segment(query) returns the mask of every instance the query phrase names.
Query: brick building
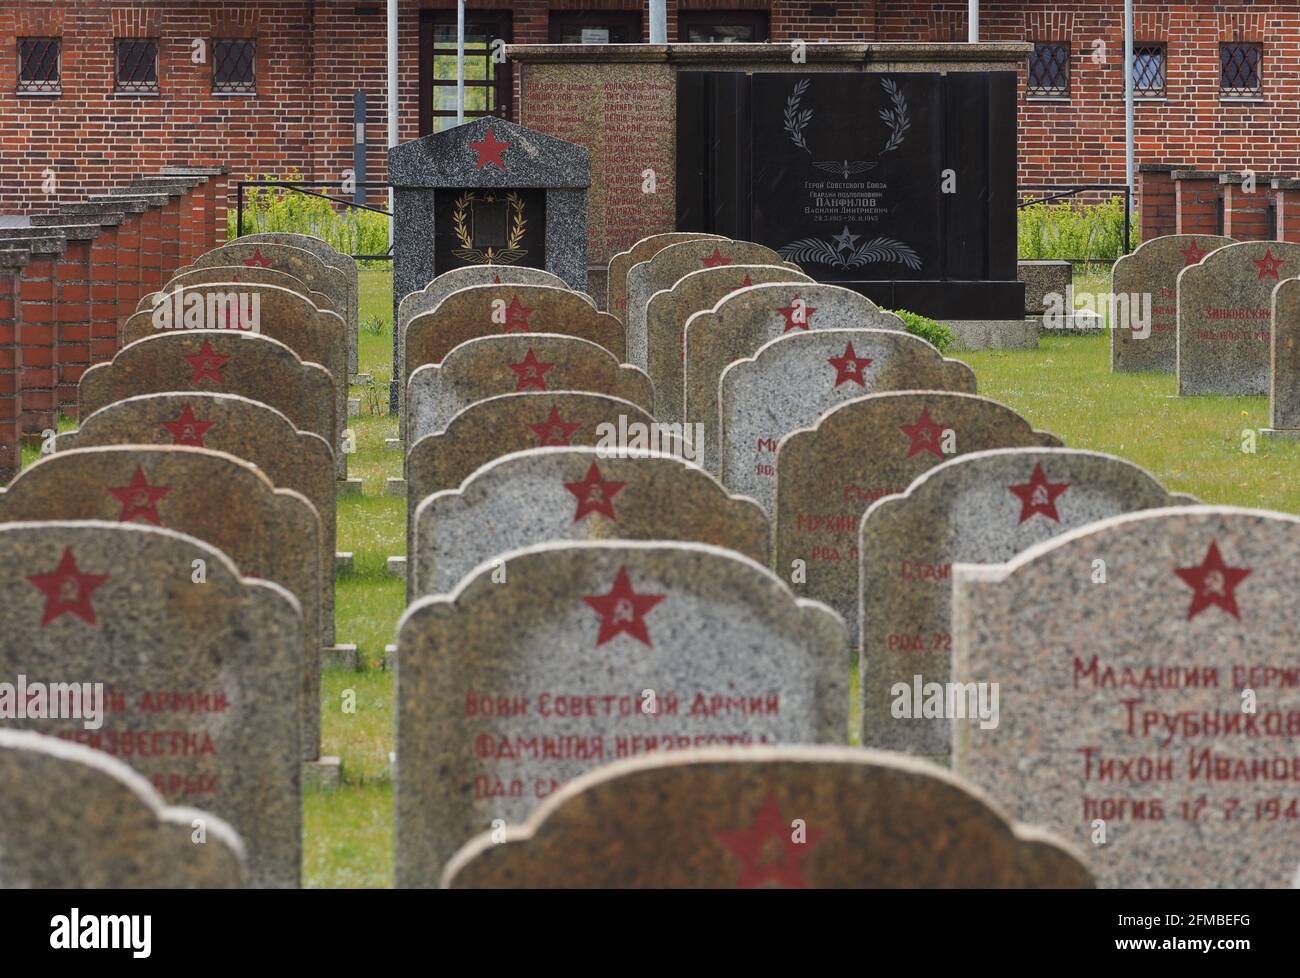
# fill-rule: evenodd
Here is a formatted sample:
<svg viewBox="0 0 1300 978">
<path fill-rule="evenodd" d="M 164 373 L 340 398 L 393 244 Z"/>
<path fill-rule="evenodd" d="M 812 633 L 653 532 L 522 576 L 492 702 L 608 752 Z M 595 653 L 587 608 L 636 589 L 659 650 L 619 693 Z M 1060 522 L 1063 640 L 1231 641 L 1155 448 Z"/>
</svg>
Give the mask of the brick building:
<svg viewBox="0 0 1300 978">
<path fill-rule="evenodd" d="M 385 179 L 386 27 L 384 2 L 125 2 L 121 0 L 2 0 L 0 15 L 0 215 L 33 213 L 92 194 L 180 160 L 229 167 L 231 180 L 297 170 L 305 179 L 338 180 L 353 166 L 353 93 L 363 90 L 369 98 L 367 177 Z M 1193 171 L 1253 170 L 1262 175 L 1300 176 L 1300 5 L 1294 2 L 1138 4 L 1136 8 L 1137 161 L 1180 164 Z M 1034 42 L 1035 51 L 1020 80 L 1020 180 L 1026 183 L 1123 182 L 1122 0 L 981 3 L 981 40 Z M 960 41 L 966 39 L 966 2 L 755 0 L 667 0 L 670 41 Z M 636 0 L 469 0 L 467 69 L 469 108 L 514 117 L 512 71 L 492 63 L 491 42 L 636 42 L 647 38 L 646 4 Z M 449 0 L 402 0 L 400 7 L 401 139 L 408 139 L 455 122 L 455 4 Z"/>
</svg>

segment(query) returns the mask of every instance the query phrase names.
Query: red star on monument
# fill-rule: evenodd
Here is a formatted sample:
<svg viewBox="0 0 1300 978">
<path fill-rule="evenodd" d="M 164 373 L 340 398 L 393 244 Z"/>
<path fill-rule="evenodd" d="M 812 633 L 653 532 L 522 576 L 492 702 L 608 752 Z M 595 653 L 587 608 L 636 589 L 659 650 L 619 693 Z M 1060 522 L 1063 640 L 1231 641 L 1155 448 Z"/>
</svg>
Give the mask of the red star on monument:
<svg viewBox="0 0 1300 978">
<path fill-rule="evenodd" d="M 582 600 L 602 617 L 596 645 L 600 646 L 621 633 L 626 633 L 648 646 L 652 645 L 644 618 L 646 613 L 665 599 L 666 595 L 639 594 L 633 590 L 625 567 L 620 567 L 612 589 L 604 595 L 583 596 Z"/>
<path fill-rule="evenodd" d="M 83 574 L 79 569 L 70 547 L 66 546 L 61 559 L 54 572 L 27 576 L 27 580 L 45 594 L 47 600 L 41 623 L 44 627 L 66 613 L 75 614 L 89 624 L 96 624 L 96 616 L 89 597 L 92 593 L 110 579 L 109 575 Z"/>
<path fill-rule="evenodd" d="M 513 296 L 510 304 L 506 312 L 506 319 L 503 332 L 509 332 L 513 330 L 529 332 L 529 320 L 536 308 L 524 306 L 517 296 Z"/>
<path fill-rule="evenodd" d="M 122 504 L 122 510 L 119 518 L 119 522 L 129 522 L 139 518 L 160 526 L 161 520 L 157 510 L 158 502 L 170 492 L 170 488 L 150 485 L 141 468 L 138 464 L 130 483 L 126 486 L 106 490 Z"/>
<path fill-rule="evenodd" d="M 940 425 L 934 423 L 926 407 L 917 422 L 911 425 L 901 425 L 901 430 L 912 440 L 906 458 L 910 458 L 920 453 L 928 451 L 938 458 L 944 457 L 940 446 L 940 438 L 944 430 Z"/>
<path fill-rule="evenodd" d="M 593 460 L 583 482 L 565 483 L 565 488 L 578 499 L 574 522 L 579 521 L 588 514 L 598 512 L 612 520 L 616 520 L 612 502 L 615 495 L 625 487 L 625 482 L 605 481 L 597 465 Z"/>
<path fill-rule="evenodd" d="M 784 888 L 798 889 L 807 888 L 800 862 L 823 835 L 820 831 L 805 829 L 805 842 L 795 842 L 792 836 L 793 828 L 782 817 L 774 794 L 769 793 L 750 826 L 736 831 L 715 833 L 715 840 L 739 858 L 741 865 L 737 887 L 744 889 L 756 888 L 772 882 Z"/>
<path fill-rule="evenodd" d="M 542 362 L 538 361 L 531 346 L 527 351 L 523 362 L 508 364 L 509 369 L 516 373 L 518 377 L 516 392 L 531 389 L 546 390 L 545 374 L 555 367 L 554 363 Z"/>
<path fill-rule="evenodd" d="M 1180 252 L 1185 259 L 1185 267 L 1199 263 L 1209 252 L 1201 249 L 1197 246 L 1196 241 L 1189 242 L 1188 248 Z"/>
<path fill-rule="evenodd" d="M 806 306 L 800 296 L 796 295 L 791 299 L 790 305 L 775 309 L 785 318 L 785 326 L 783 332 L 788 332 L 793 329 L 808 330 L 811 317 L 817 311 L 815 307 Z M 796 321 L 795 315 L 801 315 L 801 321 Z"/>
<path fill-rule="evenodd" d="M 1275 280 L 1279 280 L 1279 270 L 1286 260 L 1274 258 L 1271 253 L 1271 248 L 1268 248 L 1264 257 L 1256 262 L 1258 269 L 1258 279 L 1271 278 Z"/>
<path fill-rule="evenodd" d="M 569 446 L 571 436 L 582 426 L 578 423 L 570 424 L 564 422 L 560 415 L 556 406 L 552 406 L 548 417 L 545 422 L 528 426 L 538 436 L 540 446 Z"/>
<path fill-rule="evenodd" d="M 243 266 L 269 268 L 273 267 L 273 263 L 261 255 L 260 248 L 255 247 L 254 255 L 250 258 L 243 261 Z"/>
<path fill-rule="evenodd" d="M 185 445 L 197 447 L 204 447 L 204 436 L 209 429 L 214 426 L 215 422 L 201 421 L 196 418 L 190 405 L 186 403 L 183 407 L 180 416 L 176 421 L 162 422 L 161 426 L 170 431 L 173 437 L 173 445 Z"/>
<path fill-rule="evenodd" d="M 869 358 L 861 358 L 857 356 L 850 340 L 847 345 L 842 356 L 827 358 L 827 362 L 836 368 L 837 375 L 833 386 L 837 387 L 846 382 L 853 382 L 864 388 L 863 369 L 874 361 Z"/>
<path fill-rule="evenodd" d="M 493 279 L 494 284 L 502 284 L 499 274 L 495 274 Z"/>
<path fill-rule="evenodd" d="M 495 140 L 492 127 L 489 127 L 483 140 L 478 142 L 470 142 L 469 146 L 477 151 L 478 157 L 476 164 L 476 169 L 481 169 L 486 165 L 490 163 L 503 172 L 506 168 L 502 157 L 504 152 L 512 143 L 506 142 L 499 142 Z"/>
<path fill-rule="evenodd" d="M 1056 499 L 1070 488 L 1068 483 L 1052 483 L 1048 482 L 1040 462 L 1036 463 L 1029 481 L 1024 484 L 1011 485 L 1007 488 L 1021 500 L 1022 507 L 1018 523 L 1022 524 L 1036 514 L 1040 514 L 1056 522 L 1060 522 L 1059 514 L 1056 506 Z"/>
<path fill-rule="evenodd" d="M 209 379 L 219 384 L 223 382 L 220 371 L 224 364 L 231 358 L 217 355 L 211 348 L 210 341 L 204 340 L 200 353 L 184 357 L 194 370 L 190 383 L 197 383 L 205 379 Z"/>
<path fill-rule="evenodd" d="M 731 259 L 722 256 L 718 247 L 716 247 L 712 255 L 702 260 L 704 267 L 716 267 L 728 265 L 732 263 Z"/>
<path fill-rule="evenodd" d="M 1175 568 L 1174 572 L 1195 591 L 1187 615 L 1188 621 L 1212 605 L 1216 605 L 1236 618 L 1240 618 L 1235 592 L 1235 587 L 1251 573 L 1251 569 L 1229 567 L 1224 563 L 1216 542 L 1212 541 L 1201 565 L 1187 568 Z"/>
</svg>

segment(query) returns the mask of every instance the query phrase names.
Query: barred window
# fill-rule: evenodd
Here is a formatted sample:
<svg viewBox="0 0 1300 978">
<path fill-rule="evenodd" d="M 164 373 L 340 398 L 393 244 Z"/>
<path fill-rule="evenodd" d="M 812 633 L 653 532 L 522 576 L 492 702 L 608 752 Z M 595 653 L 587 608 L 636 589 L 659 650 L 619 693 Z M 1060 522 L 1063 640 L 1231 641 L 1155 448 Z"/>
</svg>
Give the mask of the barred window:
<svg viewBox="0 0 1300 978">
<path fill-rule="evenodd" d="M 1166 95 L 1166 49 L 1164 43 L 1143 43 L 1134 45 L 1133 82 L 1135 96 L 1158 97 Z"/>
<path fill-rule="evenodd" d="M 1234 42 L 1221 44 L 1220 73 L 1220 83 L 1221 95 L 1231 97 L 1254 96 L 1261 94 L 1260 69 L 1262 57 L 1262 49 L 1261 44 Z"/>
<path fill-rule="evenodd" d="M 157 93 L 159 89 L 158 56 L 159 44 L 157 39 L 118 38 L 116 42 L 116 92 L 126 94 Z"/>
<path fill-rule="evenodd" d="M 1052 42 L 1035 42 L 1034 50 L 1030 57 L 1027 95 L 1032 96 L 1069 96 L 1069 79 L 1070 45 L 1066 42 Z"/>
<path fill-rule="evenodd" d="M 212 81 L 213 93 L 246 94 L 256 93 L 255 74 L 255 42 L 250 39 L 213 39 Z"/>
<path fill-rule="evenodd" d="M 61 52 L 61 38 L 23 38 L 18 41 L 18 57 L 19 63 L 17 92 L 21 94 L 61 94 L 60 56 Z"/>
</svg>

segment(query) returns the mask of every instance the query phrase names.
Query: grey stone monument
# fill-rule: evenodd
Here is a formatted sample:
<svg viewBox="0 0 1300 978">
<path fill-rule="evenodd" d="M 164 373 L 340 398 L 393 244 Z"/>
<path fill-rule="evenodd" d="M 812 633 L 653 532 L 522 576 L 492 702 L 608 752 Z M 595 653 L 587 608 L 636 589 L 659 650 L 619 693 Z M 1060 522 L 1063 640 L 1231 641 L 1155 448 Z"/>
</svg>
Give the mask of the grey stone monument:
<svg viewBox="0 0 1300 978">
<path fill-rule="evenodd" d="M 402 144 L 389 152 L 389 172 L 394 191 L 394 323 L 401 300 L 449 269 L 469 265 L 502 265 L 541 268 L 553 273 L 578 292 L 587 290 L 587 189 L 590 184 L 590 157 L 588 149 L 495 117 L 482 117 L 466 124 Z M 395 339 L 393 381 L 390 391 L 390 409 L 396 411 L 402 352 Z"/>
</svg>

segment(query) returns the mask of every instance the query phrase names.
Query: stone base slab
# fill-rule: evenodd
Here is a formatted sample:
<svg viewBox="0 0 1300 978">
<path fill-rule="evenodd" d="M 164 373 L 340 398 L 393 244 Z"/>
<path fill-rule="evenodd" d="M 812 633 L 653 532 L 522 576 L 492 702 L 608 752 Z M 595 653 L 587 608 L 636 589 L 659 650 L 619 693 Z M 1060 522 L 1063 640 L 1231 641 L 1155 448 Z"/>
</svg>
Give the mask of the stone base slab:
<svg viewBox="0 0 1300 978">
<path fill-rule="evenodd" d="M 335 576 L 351 574 L 353 570 L 353 558 L 354 556 L 352 552 L 336 552 L 335 557 Z"/>
<path fill-rule="evenodd" d="M 317 760 L 303 762 L 302 777 L 303 786 L 328 789 L 337 788 L 341 782 L 341 759 L 336 756 L 323 756 Z"/>
<path fill-rule="evenodd" d="M 951 353 L 985 350 L 1021 349 L 1038 349 L 1039 320 L 1026 318 L 1019 320 L 945 320 L 941 321 L 953 332 L 954 341 L 947 352 Z"/>
<path fill-rule="evenodd" d="M 327 646 L 322 649 L 321 662 L 322 669 L 343 669 L 353 671 L 357 670 L 358 660 L 358 650 L 356 644 L 337 644 L 332 646 Z"/>
<path fill-rule="evenodd" d="M 358 496 L 362 495 L 362 480 L 359 478 L 349 478 L 344 480 L 339 480 L 336 484 L 336 492 L 337 496 Z"/>
<path fill-rule="evenodd" d="M 403 579 L 406 579 L 407 563 L 407 558 L 404 556 L 390 556 L 387 561 L 387 571 L 389 575 Z"/>
<path fill-rule="evenodd" d="M 1266 438 L 1282 440 L 1300 440 L 1300 429 L 1280 429 L 1267 428 L 1260 429 L 1260 433 Z"/>
<path fill-rule="evenodd" d="M 384 448 L 388 451 L 400 452 L 403 451 L 403 443 L 401 438 L 386 438 Z"/>
<path fill-rule="evenodd" d="M 400 497 L 405 497 L 407 494 L 407 483 L 404 478 L 394 477 L 390 477 L 386 480 L 385 489 L 385 495 Z"/>
</svg>

